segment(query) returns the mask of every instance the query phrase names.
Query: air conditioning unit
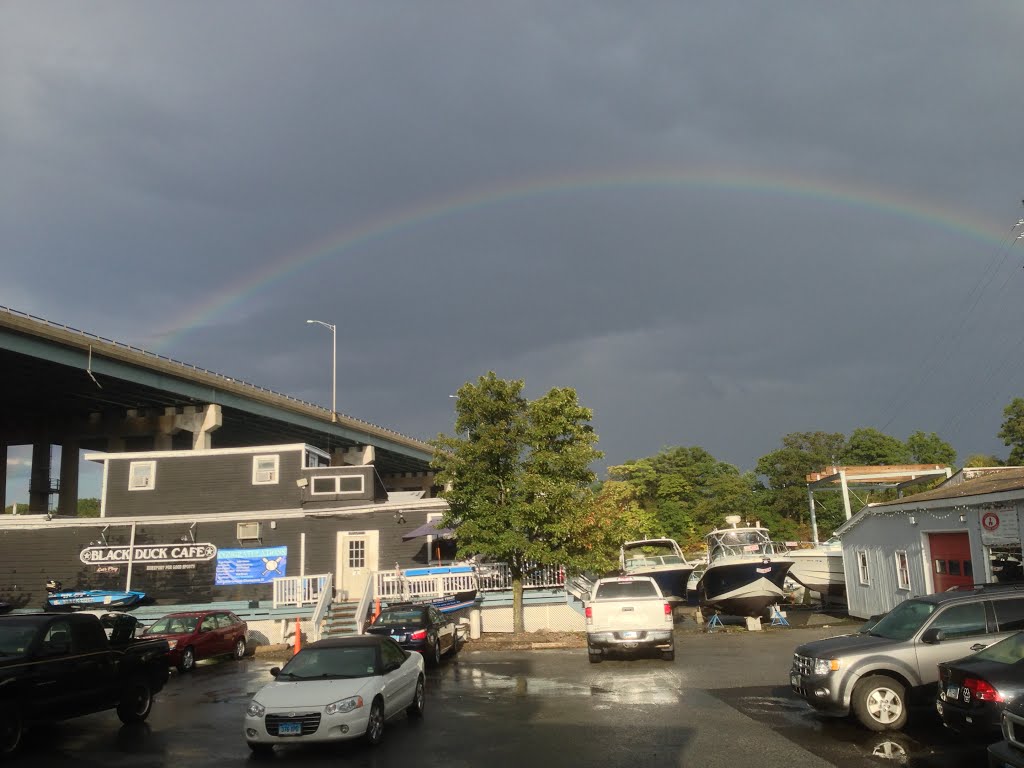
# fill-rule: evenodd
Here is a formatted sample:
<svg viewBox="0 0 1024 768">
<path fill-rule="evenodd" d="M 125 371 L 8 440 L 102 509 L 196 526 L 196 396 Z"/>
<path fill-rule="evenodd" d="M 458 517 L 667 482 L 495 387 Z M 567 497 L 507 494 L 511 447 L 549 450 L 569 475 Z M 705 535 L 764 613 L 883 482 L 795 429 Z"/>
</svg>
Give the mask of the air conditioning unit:
<svg viewBox="0 0 1024 768">
<path fill-rule="evenodd" d="M 256 481 L 260 483 L 268 483 L 275 482 L 276 479 L 274 470 L 259 470 L 256 474 Z"/>
<path fill-rule="evenodd" d="M 236 537 L 239 541 L 252 540 L 257 540 L 261 539 L 261 530 L 262 524 L 259 522 L 249 522 L 247 523 L 238 523 L 236 526 Z"/>
</svg>

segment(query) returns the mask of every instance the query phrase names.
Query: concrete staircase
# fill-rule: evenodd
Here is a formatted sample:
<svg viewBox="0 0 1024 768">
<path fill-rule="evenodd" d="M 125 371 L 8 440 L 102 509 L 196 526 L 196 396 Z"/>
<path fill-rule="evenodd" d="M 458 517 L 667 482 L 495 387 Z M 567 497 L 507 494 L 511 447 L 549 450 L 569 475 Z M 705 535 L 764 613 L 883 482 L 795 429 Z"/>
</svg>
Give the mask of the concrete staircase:
<svg viewBox="0 0 1024 768">
<path fill-rule="evenodd" d="M 358 602 L 333 602 L 329 608 L 324 619 L 321 636 L 323 639 L 355 635 L 359 633 L 359 624 L 356 617 Z"/>
</svg>

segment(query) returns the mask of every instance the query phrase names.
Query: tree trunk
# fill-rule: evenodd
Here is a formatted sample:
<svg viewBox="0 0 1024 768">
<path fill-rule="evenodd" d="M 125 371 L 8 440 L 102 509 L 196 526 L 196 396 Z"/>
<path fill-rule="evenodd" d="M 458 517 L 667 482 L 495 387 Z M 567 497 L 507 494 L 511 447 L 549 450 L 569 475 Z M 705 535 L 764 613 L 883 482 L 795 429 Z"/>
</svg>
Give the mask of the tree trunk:
<svg viewBox="0 0 1024 768">
<path fill-rule="evenodd" d="M 523 579 L 521 574 L 514 574 L 512 578 L 513 606 L 513 633 L 520 634 L 525 632 L 525 625 L 523 607 Z"/>
</svg>

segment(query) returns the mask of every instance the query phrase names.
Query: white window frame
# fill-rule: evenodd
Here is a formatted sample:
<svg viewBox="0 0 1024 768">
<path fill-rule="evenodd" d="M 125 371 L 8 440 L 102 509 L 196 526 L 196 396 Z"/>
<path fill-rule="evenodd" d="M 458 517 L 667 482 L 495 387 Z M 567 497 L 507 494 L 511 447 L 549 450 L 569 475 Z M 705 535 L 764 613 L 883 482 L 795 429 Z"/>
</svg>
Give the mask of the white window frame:
<svg viewBox="0 0 1024 768">
<path fill-rule="evenodd" d="M 272 455 L 256 455 L 253 457 L 252 472 L 252 485 L 267 485 L 278 484 L 279 480 L 279 455 L 276 454 Z M 265 467 L 260 467 L 261 463 L 272 462 L 273 466 L 271 470 Z"/>
<path fill-rule="evenodd" d="M 156 462 L 151 460 L 149 461 L 134 461 L 130 462 L 129 470 L 128 491 L 146 491 L 153 490 L 155 486 Z M 145 470 L 148 469 L 144 478 L 145 482 L 137 483 L 136 472 Z"/>
<path fill-rule="evenodd" d="M 910 590 L 910 585 L 909 562 L 908 555 L 906 550 L 897 550 L 894 555 L 896 566 L 897 588 L 903 590 Z"/>
<path fill-rule="evenodd" d="M 858 572 L 859 583 L 866 586 L 870 586 L 870 579 L 868 553 L 866 550 L 857 550 L 856 553 Z"/>
<path fill-rule="evenodd" d="M 349 475 L 323 476 L 313 476 L 310 480 L 310 492 L 312 496 L 343 495 L 363 495 L 365 487 L 365 477 L 361 474 L 351 474 Z M 342 479 L 352 479 L 354 478 L 359 480 L 359 488 L 356 490 L 348 490 L 344 491 L 340 490 L 340 484 Z M 326 480 L 333 480 L 333 490 L 325 491 L 318 491 L 314 489 L 317 482 Z"/>
</svg>

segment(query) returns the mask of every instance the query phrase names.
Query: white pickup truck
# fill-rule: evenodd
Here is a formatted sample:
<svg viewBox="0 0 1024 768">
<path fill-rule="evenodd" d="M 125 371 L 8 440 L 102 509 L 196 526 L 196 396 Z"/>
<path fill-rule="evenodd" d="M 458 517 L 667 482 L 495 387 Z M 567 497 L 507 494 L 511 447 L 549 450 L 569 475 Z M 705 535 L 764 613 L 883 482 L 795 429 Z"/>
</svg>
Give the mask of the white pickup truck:
<svg viewBox="0 0 1024 768">
<path fill-rule="evenodd" d="M 589 659 L 591 663 L 599 663 L 607 653 L 615 651 L 635 652 L 643 650 L 658 650 L 666 661 L 674 660 L 674 625 L 672 607 L 662 594 L 654 579 L 644 576 L 624 576 L 600 579 L 594 583 L 585 610 Z"/>
</svg>

